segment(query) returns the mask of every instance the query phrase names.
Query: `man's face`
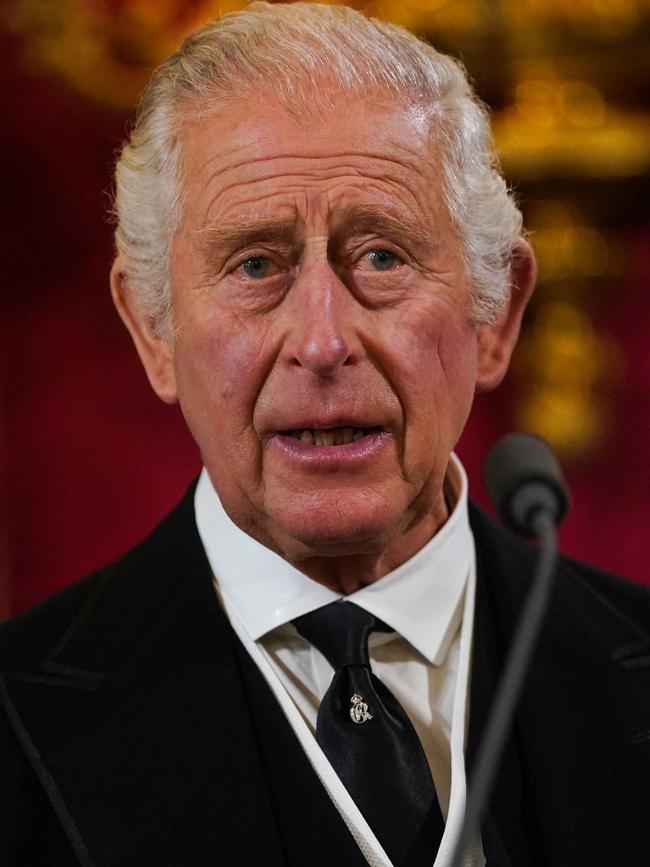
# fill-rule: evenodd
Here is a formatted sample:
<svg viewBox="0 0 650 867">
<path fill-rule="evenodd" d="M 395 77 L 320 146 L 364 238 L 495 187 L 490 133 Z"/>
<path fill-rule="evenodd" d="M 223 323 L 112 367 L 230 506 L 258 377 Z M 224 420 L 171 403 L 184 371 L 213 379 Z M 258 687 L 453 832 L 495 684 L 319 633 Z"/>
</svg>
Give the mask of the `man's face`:
<svg viewBox="0 0 650 867">
<path fill-rule="evenodd" d="M 415 550 L 434 533 L 446 515 L 441 487 L 449 457 L 465 423 L 477 382 L 478 331 L 470 322 L 468 281 L 458 238 L 443 200 L 440 164 L 431 142 L 429 121 L 413 111 L 373 99 L 339 105 L 316 122 L 297 124 L 271 98 L 226 107 L 187 127 L 183 142 L 184 219 L 172 245 L 171 268 L 175 337 L 171 348 L 169 382 L 164 398 L 178 399 L 224 507 L 236 523 L 290 560 L 397 551 L 411 538 Z"/>
</svg>

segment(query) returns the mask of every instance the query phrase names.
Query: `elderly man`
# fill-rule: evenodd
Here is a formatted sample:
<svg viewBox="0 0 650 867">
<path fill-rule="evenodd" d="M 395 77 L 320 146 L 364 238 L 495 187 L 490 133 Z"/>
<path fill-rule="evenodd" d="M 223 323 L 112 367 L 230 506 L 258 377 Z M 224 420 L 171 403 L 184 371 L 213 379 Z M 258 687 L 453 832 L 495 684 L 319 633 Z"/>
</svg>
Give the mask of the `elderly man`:
<svg viewBox="0 0 650 867">
<path fill-rule="evenodd" d="M 144 93 L 138 120 L 117 164 L 117 255 L 111 274 L 112 295 L 156 393 L 167 403 L 179 402 L 206 467 L 180 506 L 135 551 L 5 626 L 0 636 L 3 815 L 0 848 L 2 865 L 242 865 L 389 865 L 448 866 L 463 817 L 467 776 L 534 561 L 534 550 L 510 537 L 467 503 L 465 474 L 453 453 L 476 392 L 495 388 L 506 371 L 535 275 L 533 254 L 521 234 L 521 219 L 490 154 L 488 124 L 458 65 L 404 31 L 343 7 L 257 4 L 196 31 L 155 74 Z M 650 840 L 647 799 L 650 715 L 648 704 L 648 596 L 643 590 L 564 561 L 557 595 L 483 826 L 468 865 L 647 865 Z"/>
</svg>

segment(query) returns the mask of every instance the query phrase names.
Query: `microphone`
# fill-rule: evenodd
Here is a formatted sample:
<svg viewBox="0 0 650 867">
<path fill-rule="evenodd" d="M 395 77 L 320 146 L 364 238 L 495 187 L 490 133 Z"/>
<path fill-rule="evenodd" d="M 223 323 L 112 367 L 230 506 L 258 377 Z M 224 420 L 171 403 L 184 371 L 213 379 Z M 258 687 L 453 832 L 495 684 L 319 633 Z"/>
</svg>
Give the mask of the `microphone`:
<svg viewBox="0 0 650 867">
<path fill-rule="evenodd" d="M 511 434 L 501 439 L 490 452 L 485 463 L 485 481 L 492 500 L 502 520 L 511 530 L 540 539 L 540 550 L 533 577 L 505 663 L 504 670 L 490 710 L 478 752 L 475 767 L 469 782 L 464 822 L 453 853 L 451 867 L 461 867 L 480 833 L 480 827 L 515 711 L 550 601 L 557 558 L 556 527 L 566 516 L 569 506 L 569 495 L 557 461 L 551 449 L 541 438 L 526 434 Z"/>
<path fill-rule="evenodd" d="M 492 501 L 501 519 L 510 529 L 528 536 L 538 536 L 534 524 L 534 516 L 539 511 L 547 512 L 555 526 L 559 525 L 569 510 L 569 495 L 556 457 L 542 438 L 528 434 L 517 433 L 502 437 L 487 455 L 484 469 L 486 485 Z"/>
</svg>

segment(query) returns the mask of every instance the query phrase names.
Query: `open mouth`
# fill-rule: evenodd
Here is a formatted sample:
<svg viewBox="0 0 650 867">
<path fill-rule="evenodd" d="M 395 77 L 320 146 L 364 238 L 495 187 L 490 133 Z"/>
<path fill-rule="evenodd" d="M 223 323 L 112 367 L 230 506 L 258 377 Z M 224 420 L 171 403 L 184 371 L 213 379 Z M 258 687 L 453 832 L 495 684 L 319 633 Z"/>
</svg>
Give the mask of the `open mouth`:
<svg viewBox="0 0 650 867">
<path fill-rule="evenodd" d="M 309 428 L 285 431 L 285 435 L 291 436 L 308 445 L 321 446 L 334 446 L 347 445 L 360 440 L 369 435 L 381 432 L 382 429 L 377 427 L 365 428 L 343 427 L 335 427 L 337 428 L 321 429 Z"/>
</svg>

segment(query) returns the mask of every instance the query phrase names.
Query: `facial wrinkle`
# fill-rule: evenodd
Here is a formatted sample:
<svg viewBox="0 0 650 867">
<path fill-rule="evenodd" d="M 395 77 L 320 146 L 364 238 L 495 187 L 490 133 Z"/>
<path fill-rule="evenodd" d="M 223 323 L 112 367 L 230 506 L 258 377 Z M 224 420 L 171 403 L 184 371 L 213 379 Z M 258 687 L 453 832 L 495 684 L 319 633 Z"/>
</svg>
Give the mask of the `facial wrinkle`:
<svg viewBox="0 0 650 867">
<path fill-rule="evenodd" d="M 326 179 L 330 173 L 336 176 L 341 166 L 348 167 L 353 173 L 366 166 L 372 167 L 373 163 L 380 163 L 376 170 L 378 178 L 385 174 L 387 166 L 396 166 L 400 171 L 421 174 L 422 163 L 401 160 L 387 155 L 355 153 L 343 151 L 333 155 L 309 154 L 298 152 L 291 154 L 266 156 L 244 160 L 205 172 L 216 157 L 211 159 L 198 168 L 197 175 L 209 174 L 208 184 L 228 173 L 243 175 L 240 183 L 269 180 L 287 173 L 285 166 L 286 162 L 301 162 L 306 163 L 319 162 L 323 165 L 320 170 Z M 260 164 L 264 166 L 274 165 L 278 167 L 264 173 L 256 167 Z M 316 169 L 310 164 L 304 175 L 312 177 Z"/>
<path fill-rule="evenodd" d="M 401 162 L 381 157 L 372 158 L 379 164 L 373 172 L 372 166 L 341 163 L 347 155 L 338 155 L 331 158 L 294 156 L 293 160 L 313 159 L 336 164 L 324 166 L 320 173 L 311 169 L 303 171 L 297 170 L 287 172 L 280 164 L 272 171 L 261 174 L 252 173 L 251 177 L 239 177 L 221 186 L 208 201 L 205 213 L 207 215 L 221 196 L 231 191 L 253 184 L 257 185 L 275 181 L 281 178 L 286 183 L 295 183 L 299 185 L 304 183 L 315 184 L 320 180 L 326 181 L 340 178 L 342 183 L 352 181 L 354 177 L 378 181 L 396 191 L 407 191 L 415 203 L 422 209 L 421 196 L 417 194 L 421 186 L 410 182 L 409 173 L 415 173 L 421 183 L 424 179 L 421 170 L 416 165 L 405 167 Z M 205 186 L 207 190 L 218 177 L 230 169 L 225 168 L 221 171 L 212 173 Z M 397 165 L 401 171 L 394 173 L 388 170 L 386 166 Z M 267 164 L 271 161 L 276 162 L 278 157 L 263 160 Z"/>
<path fill-rule="evenodd" d="M 309 153 L 301 151 L 275 153 L 271 155 L 265 154 L 243 158 L 212 171 L 211 176 L 218 177 L 228 171 L 236 171 L 243 168 L 253 171 L 258 164 L 267 164 L 271 162 L 290 160 L 321 161 L 326 165 L 342 159 L 362 162 L 375 161 L 393 164 L 405 169 L 417 172 L 421 171 L 421 163 L 415 151 L 391 142 L 391 146 L 403 151 L 407 158 L 382 154 L 378 154 L 371 151 L 344 149 L 334 154 L 329 153 Z M 255 149 L 258 143 L 249 144 L 241 146 L 228 153 L 217 153 L 205 161 L 200 171 L 207 169 L 216 161 L 229 158 L 230 153 L 242 154 Z"/>
<path fill-rule="evenodd" d="M 417 213 L 412 213 L 408 204 L 397 208 L 393 205 L 382 205 L 381 198 L 386 197 L 393 199 L 398 196 L 391 196 L 389 191 L 377 188 L 379 202 L 363 205 L 353 203 L 340 206 L 337 200 L 358 194 L 367 196 L 367 188 L 356 178 L 341 177 L 333 189 L 324 192 L 328 200 L 328 210 L 334 217 L 338 208 L 342 206 L 347 211 L 358 209 L 359 219 L 364 218 L 368 223 L 371 209 L 375 210 L 378 219 L 382 218 L 385 229 L 393 219 L 392 231 L 397 231 L 404 240 L 408 238 L 427 250 L 435 248 L 433 226 L 427 230 L 419 227 L 424 223 L 432 224 L 433 218 L 424 218 Z M 320 190 L 315 196 L 310 196 L 309 187 L 316 185 L 312 178 L 307 178 L 307 187 L 298 180 L 291 183 L 287 180 L 281 192 L 273 190 L 266 194 L 257 190 L 252 191 L 250 196 L 242 196 L 232 203 L 223 203 L 223 197 L 235 189 L 218 191 L 208 203 L 203 223 L 212 224 L 209 214 L 214 211 L 220 212 L 215 238 L 220 234 L 219 225 L 230 210 L 244 209 L 252 205 L 261 206 L 270 210 L 274 200 L 278 200 L 277 211 L 289 210 L 293 219 L 268 219 L 268 224 L 283 222 L 286 226 L 282 240 L 288 244 L 291 224 L 297 232 L 301 220 L 299 207 L 286 201 L 290 196 L 304 196 L 306 201 L 312 201 L 321 196 Z M 395 192 L 403 198 L 404 185 L 397 183 Z M 382 186 L 391 183 L 384 177 L 376 177 Z M 207 234 L 211 231 L 209 226 L 196 230 Z M 245 223 L 248 218 L 243 215 L 236 219 Z M 313 210 L 313 206 L 306 206 L 302 213 Z M 223 234 L 234 235 L 234 230 L 229 229 Z M 265 218 L 259 217 L 259 224 L 265 222 Z M 252 231 L 257 232 L 257 225 Z"/>
<path fill-rule="evenodd" d="M 387 387 L 395 405 L 399 406 L 399 417 L 401 421 L 401 427 L 402 435 L 399 439 L 402 441 L 397 448 L 400 471 L 403 473 L 407 418 L 406 407 L 400 395 L 400 389 L 398 385 L 387 366 L 381 362 L 381 347 L 375 346 L 375 343 L 369 335 L 364 342 L 364 347 L 367 359 L 377 372 Z"/>
</svg>

